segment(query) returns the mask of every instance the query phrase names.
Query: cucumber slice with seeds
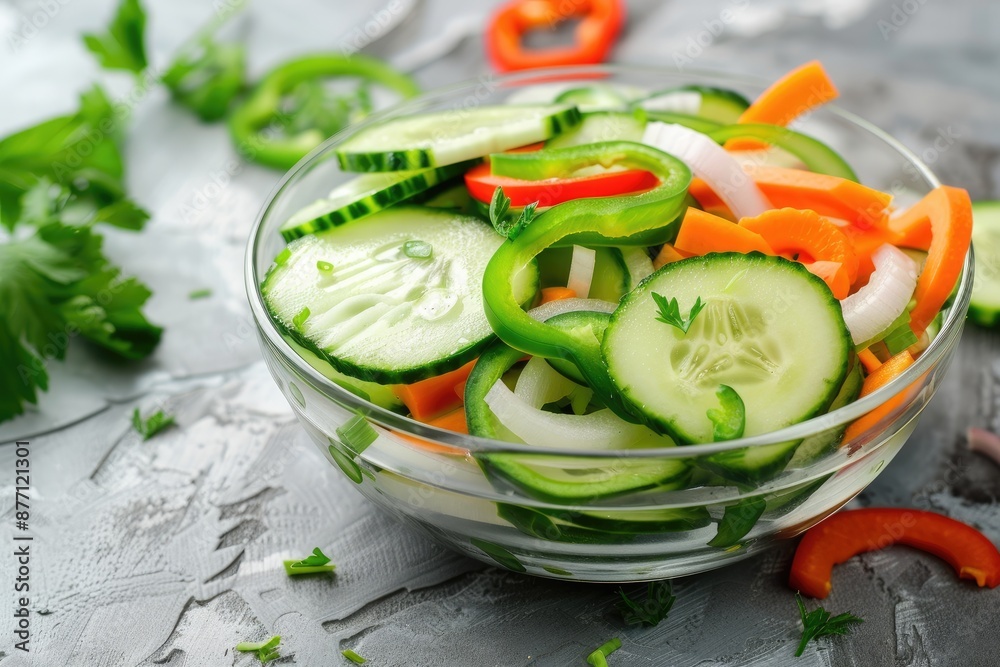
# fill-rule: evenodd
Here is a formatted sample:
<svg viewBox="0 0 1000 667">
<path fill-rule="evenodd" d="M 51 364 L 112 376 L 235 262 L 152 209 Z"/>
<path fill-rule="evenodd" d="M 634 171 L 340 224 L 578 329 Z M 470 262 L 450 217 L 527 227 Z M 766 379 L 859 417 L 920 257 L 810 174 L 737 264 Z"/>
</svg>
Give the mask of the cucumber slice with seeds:
<svg viewBox="0 0 1000 667">
<path fill-rule="evenodd" d="M 712 442 L 713 425 L 706 411 L 719 408 L 716 392 L 723 383 L 735 389 L 746 406 L 745 436 L 771 432 L 825 412 L 844 382 L 853 345 L 838 303 L 825 283 L 796 262 L 760 254 L 719 253 L 667 264 L 627 295 L 610 320 L 601 348 L 614 382 L 651 428 L 685 443 Z M 651 293 L 677 299 L 682 314 L 687 315 L 698 297 L 705 305 L 687 332 L 657 320 L 659 313 Z M 746 456 L 752 459 L 766 449 L 758 447 Z"/>
<path fill-rule="evenodd" d="M 641 141 L 646 122 L 642 112 L 626 112 L 605 111 L 587 113 L 583 115 L 582 122 L 574 128 L 557 136 L 546 143 L 546 148 L 562 148 L 601 142 L 614 141 Z"/>
<path fill-rule="evenodd" d="M 456 110 L 407 116 L 393 119 L 362 129 L 342 143 L 336 153 L 342 169 L 362 172 L 408 170 L 448 165 L 546 140 L 578 124 L 582 115 L 573 105 L 526 105 L 522 106 L 486 106 L 469 110 Z"/>
<path fill-rule="evenodd" d="M 288 241 L 328 229 L 353 220 L 359 219 L 403 201 L 461 174 L 471 166 L 471 161 L 443 167 L 417 170 L 367 174 L 361 175 L 334 189 L 326 198 L 315 201 L 294 214 L 280 229 L 281 236 Z"/>
<path fill-rule="evenodd" d="M 484 312 L 481 283 L 486 264 L 503 239 L 481 220 L 443 210 L 414 207 L 395 207 L 369 216 L 363 223 L 344 225 L 296 240 L 283 251 L 281 259 L 264 280 L 261 291 L 276 323 L 298 342 L 320 356 L 341 373 L 381 384 L 410 383 L 454 369 L 475 357 L 494 337 Z M 537 270 L 534 265 L 517 277 L 516 293 L 524 303 L 534 298 L 537 291 Z"/>
<path fill-rule="evenodd" d="M 647 110 L 679 113 L 697 116 L 707 120 L 723 123 L 735 123 L 750 104 L 749 100 L 739 93 L 726 89 L 706 86 L 688 85 L 657 92 L 635 103 L 635 105 Z"/>
</svg>

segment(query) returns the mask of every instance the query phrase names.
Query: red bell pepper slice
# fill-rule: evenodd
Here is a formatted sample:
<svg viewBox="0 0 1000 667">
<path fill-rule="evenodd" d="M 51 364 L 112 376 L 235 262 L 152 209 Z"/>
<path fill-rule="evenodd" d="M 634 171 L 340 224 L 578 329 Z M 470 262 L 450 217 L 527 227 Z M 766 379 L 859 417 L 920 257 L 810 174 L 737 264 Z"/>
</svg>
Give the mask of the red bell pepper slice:
<svg viewBox="0 0 1000 667">
<path fill-rule="evenodd" d="M 891 508 L 870 508 L 838 512 L 807 531 L 796 550 L 789 580 L 789 586 L 807 596 L 824 599 L 832 589 L 831 579 L 832 567 L 862 553 L 901 543 L 938 556 L 950 564 L 961 578 L 974 579 L 978 585 L 993 588 L 1000 584 L 1000 552 L 990 540 L 969 525 L 940 514 L 913 509 Z"/>
<path fill-rule="evenodd" d="M 604 61 L 622 27 L 625 17 L 624 3 L 620 0 L 514 0 L 499 8 L 491 18 L 485 37 L 488 55 L 496 68 L 502 72 L 543 67 L 553 67 L 580 64 L 596 64 Z M 571 47 L 530 50 L 523 47 L 523 36 L 528 31 L 541 28 L 554 28 L 555 24 L 577 17 L 581 19 L 575 31 L 576 43 Z"/>
<path fill-rule="evenodd" d="M 625 170 L 563 179 L 525 180 L 491 174 L 490 165 L 484 163 L 469 170 L 465 175 L 465 182 L 472 197 L 484 203 L 490 203 L 496 187 L 502 187 L 505 195 L 511 199 L 511 206 L 518 207 L 537 202 L 540 207 L 547 207 L 579 198 L 613 196 L 649 190 L 658 184 L 658 179 L 650 172 L 639 170 Z"/>
</svg>

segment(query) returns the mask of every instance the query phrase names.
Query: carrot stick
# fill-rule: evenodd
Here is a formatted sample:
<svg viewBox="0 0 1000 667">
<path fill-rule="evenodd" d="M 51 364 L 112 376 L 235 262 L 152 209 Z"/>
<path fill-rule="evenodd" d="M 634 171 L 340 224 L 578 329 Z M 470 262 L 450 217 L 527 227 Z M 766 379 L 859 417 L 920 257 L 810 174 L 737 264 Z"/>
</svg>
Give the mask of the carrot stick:
<svg viewBox="0 0 1000 667">
<path fill-rule="evenodd" d="M 885 221 L 888 207 L 892 199 L 891 195 L 843 178 L 796 169 L 767 166 L 754 166 L 749 170 L 749 174 L 765 196 L 777 209 L 786 207 L 812 210 L 821 215 L 847 220 L 864 229 Z"/>
<path fill-rule="evenodd" d="M 858 352 L 858 357 L 865 369 L 866 373 L 870 374 L 876 371 L 882 364 L 882 363 L 870 349 L 866 348 Z"/>
<path fill-rule="evenodd" d="M 757 217 L 740 219 L 739 226 L 761 235 L 777 254 L 796 257 L 808 264 L 814 262 L 837 262 L 842 266 L 826 280 L 836 298 L 841 299 L 846 297 L 858 271 L 858 259 L 846 236 L 830 221 L 809 210 L 785 208 L 767 211 Z M 817 268 L 828 269 L 826 264 Z"/>
<path fill-rule="evenodd" d="M 961 273 L 971 240 L 972 224 L 971 200 L 965 190 L 948 186 L 940 186 L 932 191 L 900 217 L 889 221 L 889 227 L 905 235 L 913 235 L 915 229 L 926 227 L 930 229 L 931 240 L 928 246 L 928 256 L 918 280 L 914 294 L 916 305 L 910 314 L 910 323 L 914 333 L 919 337 L 936 316 L 950 295 Z"/>
<path fill-rule="evenodd" d="M 404 403 L 410 411 L 412 417 L 419 421 L 427 421 L 455 409 L 463 403 L 463 399 L 455 391 L 455 386 L 466 381 L 476 361 L 472 361 L 456 370 L 433 377 L 408 385 L 395 385 L 392 390 Z"/>
<path fill-rule="evenodd" d="M 540 305 L 554 301 L 572 298 L 576 298 L 576 291 L 567 287 L 555 286 L 541 289 L 541 296 Z"/>
<path fill-rule="evenodd" d="M 914 359 L 908 350 L 904 350 L 883 363 L 866 377 L 863 383 L 859 398 L 870 394 L 887 384 L 901 374 L 914 363 Z M 849 442 L 867 431 L 900 406 L 908 397 L 907 392 L 901 392 L 870 412 L 850 424 L 843 435 L 842 443 Z"/>
<path fill-rule="evenodd" d="M 685 259 L 689 256 L 678 251 L 675 247 L 670 244 L 664 244 L 661 248 L 657 256 L 653 261 L 653 265 L 656 270 L 667 264 Z"/>
<path fill-rule="evenodd" d="M 394 435 L 406 441 L 406 443 L 431 453 L 461 456 L 467 456 L 470 452 L 463 448 L 447 445 L 426 440 L 398 432 L 393 430 Z M 469 434 L 464 407 L 460 407 L 452 411 L 430 420 L 426 421 L 427 424 L 459 433 Z"/>
<path fill-rule="evenodd" d="M 798 117 L 816 107 L 837 98 L 839 93 L 819 61 L 811 61 L 791 71 L 778 80 L 762 93 L 741 115 L 738 122 L 743 123 L 762 123 L 785 126 Z M 750 139 L 736 139 L 725 143 L 728 150 L 754 150 L 768 147 L 766 143 Z"/>
<path fill-rule="evenodd" d="M 765 239 L 756 233 L 722 218 L 694 208 L 688 208 L 673 246 L 679 251 L 693 255 L 702 255 L 712 252 L 732 252 L 747 253 L 756 251 L 771 255 L 775 253 Z"/>
<path fill-rule="evenodd" d="M 727 206 L 723 201 L 707 183 L 700 178 L 694 177 L 692 180 L 688 190 L 689 194 L 695 198 L 700 206 L 708 212 L 718 216 L 735 222 L 735 217 Z"/>
</svg>

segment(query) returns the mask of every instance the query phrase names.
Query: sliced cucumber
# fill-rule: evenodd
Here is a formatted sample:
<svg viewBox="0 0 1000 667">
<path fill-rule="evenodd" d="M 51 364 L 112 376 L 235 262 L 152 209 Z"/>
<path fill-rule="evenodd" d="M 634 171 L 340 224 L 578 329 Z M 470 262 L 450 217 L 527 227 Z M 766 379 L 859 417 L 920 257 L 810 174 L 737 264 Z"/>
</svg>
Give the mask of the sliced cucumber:
<svg viewBox="0 0 1000 667">
<path fill-rule="evenodd" d="M 610 141 L 641 141 L 646 122 L 641 112 L 636 113 L 632 112 L 602 111 L 584 114 L 581 123 L 572 129 L 561 134 L 546 142 L 546 148 L 561 148 Z"/>
<path fill-rule="evenodd" d="M 975 254 L 975 272 L 973 290 L 969 311 L 970 318 L 984 326 L 1000 326 L 1000 201 L 984 201 L 973 203 L 973 246 Z"/>
<path fill-rule="evenodd" d="M 549 541 L 582 544 L 618 544 L 631 542 L 636 538 L 635 533 L 604 532 L 580 527 L 569 522 L 561 521 L 550 513 L 543 513 L 533 508 L 497 502 L 497 515 L 511 524 L 520 531 L 530 536 Z"/>
<path fill-rule="evenodd" d="M 340 372 L 357 378 L 383 384 L 409 383 L 454 369 L 478 355 L 494 336 L 484 314 L 481 283 L 486 264 L 503 239 L 480 220 L 442 210 L 417 207 L 394 207 L 369 216 L 364 222 L 344 225 L 296 240 L 285 249 L 261 286 L 264 298 L 277 324 L 298 342 L 318 354 Z M 526 302 L 537 292 L 537 271 L 534 266 L 517 277 L 516 294 Z"/>
<path fill-rule="evenodd" d="M 858 182 L 858 178 L 852 167 L 834 150 L 822 142 L 809 136 L 784 127 L 762 124 L 741 124 L 737 123 L 714 130 L 707 133 L 713 140 L 722 143 L 732 139 L 747 138 L 755 138 L 782 150 L 801 161 L 810 171 Z"/>
<path fill-rule="evenodd" d="M 362 172 L 408 170 L 449 165 L 548 139 L 578 124 L 582 116 L 575 106 L 568 105 L 527 105 L 523 106 L 485 106 L 474 109 L 411 115 L 389 120 L 363 129 L 343 142 L 337 150 L 337 156 L 342 169 Z"/>
<path fill-rule="evenodd" d="M 477 459 L 487 476 L 494 480 L 500 480 L 516 487 L 534 498 L 557 503 L 569 503 L 594 500 L 667 485 L 682 487 L 692 470 L 683 459 L 625 459 L 591 458 L 518 453 L 514 454 L 478 454 Z"/>
<path fill-rule="evenodd" d="M 711 518 L 706 508 L 702 506 L 669 508 L 650 510 L 604 510 L 596 509 L 584 511 L 572 511 L 544 510 L 548 513 L 554 514 L 577 525 L 590 529 L 623 534 L 677 532 L 693 530 L 709 525 Z"/>
<path fill-rule="evenodd" d="M 294 214 L 280 229 L 282 237 L 288 241 L 325 230 L 353 220 L 361 218 L 405 200 L 463 173 L 472 165 L 471 161 L 442 167 L 406 171 L 366 174 L 357 177 L 333 190 L 328 197 L 316 201 Z"/>
<path fill-rule="evenodd" d="M 605 330 L 610 319 L 610 315 L 601 312 L 581 311 L 563 313 L 551 318 L 546 322 L 573 331 L 582 339 L 592 340 L 595 348 L 599 347 L 603 339 Z M 547 360 L 552 367 L 566 377 L 578 383 L 584 384 L 585 380 L 580 372 L 572 362 L 564 359 L 553 358 Z"/>
<path fill-rule="evenodd" d="M 564 103 L 576 105 L 583 112 L 622 110 L 628 106 L 629 100 L 622 92 L 615 88 L 607 86 L 593 86 L 573 88 L 564 91 L 555 98 L 555 103 Z"/>
<path fill-rule="evenodd" d="M 453 184 L 445 183 L 414 197 L 413 202 L 418 202 L 423 206 L 430 208 L 438 208 L 450 210 L 468 215 L 478 215 L 474 200 L 470 195 L 464 183 Z"/>
<path fill-rule="evenodd" d="M 627 295 L 611 318 L 601 347 L 613 381 L 649 426 L 684 443 L 711 442 L 714 427 L 706 412 L 719 408 L 716 392 L 723 383 L 736 391 L 745 403 L 747 436 L 771 432 L 825 412 L 845 380 L 852 343 L 838 303 L 825 283 L 796 262 L 760 254 L 719 253 L 667 264 Z M 652 293 L 676 300 L 686 317 L 699 297 L 705 305 L 686 334 L 680 329 L 657 320 L 659 314 Z M 755 448 L 746 455 L 755 459 L 765 448 Z"/>
<path fill-rule="evenodd" d="M 737 122 L 750 103 L 744 96 L 734 91 L 720 88 L 692 85 L 688 85 L 657 92 L 635 103 L 639 107 L 652 111 L 674 112 L 700 117 L 710 121 L 727 124 Z"/>
</svg>

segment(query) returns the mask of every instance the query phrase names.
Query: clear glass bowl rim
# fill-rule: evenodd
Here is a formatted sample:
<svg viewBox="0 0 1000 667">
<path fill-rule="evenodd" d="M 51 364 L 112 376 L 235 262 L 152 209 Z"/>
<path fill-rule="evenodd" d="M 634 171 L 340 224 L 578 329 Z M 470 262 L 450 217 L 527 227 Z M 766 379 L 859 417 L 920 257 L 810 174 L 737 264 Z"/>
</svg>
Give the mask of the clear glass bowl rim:
<svg viewBox="0 0 1000 667">
<path fill-rule="evenodd" d="M 295 183 L 296 177 L 326 158 L 334 147 L 356 131 L 387 118 L 407 113 L 410 108 L 455 98 L 463 91 L 473 91 L 484 83 L 479 78 L 435 89 L 375 114 L 327 139 L 286 173 L 270 192 L 251 230 L 245 258 L 245 284 L 255 324 L 267 343 L 318 390 L 335 398 L 341 405 L 359 411 L 376 424 L 406 434 L 476 452 L 495 451 L 530 453 L 541 455 L 604 458 L 667 458 L 704 456 L 751 446 L 760 446 L 800 439 L 852 422 L 883 404 L 913 384 L 939 362 L 958 341 L 971 295 L 974 259 L 972 249 L 967 254 L 956 295 L 939 334 L 912 366 L 880 389 L 844 407 L 776 431 L 723 442 L 654 448 L 599 451 L 529 446 L 454 432 L 421 423 L 369 402 L 344 389 L 322 374 L 292 349 L 281 335 L 264 305 L 256 263 L 256 257 L 266 219 L 275 202 Z M 767 82 L 757 77 L 739 75 L 711 69 L 680 69 L 658 66 L 622 64 L 563 67 L 517 72 L 496 77 L 496 83 L 544 83 L 602 78 L 639 73 L 690 77 L 691 81 L 708 85 L 729 83 L 765 87 Z M 891 147 L 902 158 L 910 163 L 931 188 L 942 185 L 929 167 L 900 142 L 873 124 L 831 103 L 820 110 L 838 117 Z M 885 427 L 884 419 L 877 426 Z"/>
</svg>

